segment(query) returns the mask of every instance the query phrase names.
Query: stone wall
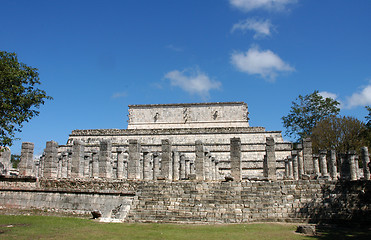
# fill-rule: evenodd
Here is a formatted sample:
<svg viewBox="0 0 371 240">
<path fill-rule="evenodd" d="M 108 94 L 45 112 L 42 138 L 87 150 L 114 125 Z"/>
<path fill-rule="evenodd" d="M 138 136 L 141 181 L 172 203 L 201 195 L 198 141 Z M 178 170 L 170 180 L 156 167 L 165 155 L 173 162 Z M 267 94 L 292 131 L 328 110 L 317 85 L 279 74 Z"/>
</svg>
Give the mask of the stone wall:
<svg viewBox="0 0 371 240">
<path fill-rule="evenodd" d="M 353 220 L 367 224 L 371 223 L 371 181 L 350 181 L 346 182 L 338 181 L 318 180 L 255 181 L 233 182 L 217 182 L 183 181 L 176 182 L 160 181 L 118 181 L 54 180 L 42 179 L 37 182 L 26 182 L 0 181 L 0 206 L 10 208 L 27 208 L 50 209 L 68 212 L 87 213 L 93 210 L 99 210 L 103 212 L 105 217 L 130 222 L 160 222 L 183 223 L 242 223 L 260 221 L 345 221 Z"/>
<path fill-rule="evenodd" d="M 163 104 L 141 105 L 129 105 L 129 120 L 128 129 L 170 129 L 189 128 L 222 127 L 248 127 L 248 113 L 247 104 L 243 102 L 224 102 L 222 103 L 205 103 L 183 104 Z"/>
</svg>

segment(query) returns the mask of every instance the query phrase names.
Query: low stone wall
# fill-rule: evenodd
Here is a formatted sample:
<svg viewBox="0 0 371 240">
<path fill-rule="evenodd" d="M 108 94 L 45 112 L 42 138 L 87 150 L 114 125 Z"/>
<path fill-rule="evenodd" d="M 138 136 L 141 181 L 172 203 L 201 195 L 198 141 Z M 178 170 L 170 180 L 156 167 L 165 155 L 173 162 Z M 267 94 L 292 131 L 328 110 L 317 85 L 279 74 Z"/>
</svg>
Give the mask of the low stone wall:
<svg viewBox="0 0 371 240">
<path fill-rule="evenodd" d="M 30 182 L 0 181 L 0 206 L 7 208 L 25 208 L 54 209 L 65 212 L 88 213 L 93 210 L 100 210 L 105 218 L 119 219 L 130 222 L 160 222 L 183 223 L 242 223 L 260 221 L 354 221 L 365 223 L 371 223 L 371 181 L 350 181 L 346 182 L 322 180 L 276 181 L 211 182 L 187 181 L 168 182 L 164 181 L 142 181 L 64 180 L 51 180 L 41 179 L 36 182 Z"/>
<path fill-rule="evenodd" d="M 135 195 L 133 191 L 129 191 L 128 183 L 115 184 L 114 182 L 90 181 L 66 181 L 48 180 L 42 179 L 36 182 L 31 180 L 26 182 L 23 178 L 21 181 L 7 180 L 0 181 L 0 207 L 5 208 L 35 209 L 46 210 L 50 210 L 60 212 L 82 214 L 89 214 L 93 211 L 98 210 L 102 213 L 102 219 L 112 221 L 125 219 L 129 211 Z"/>
</svg>

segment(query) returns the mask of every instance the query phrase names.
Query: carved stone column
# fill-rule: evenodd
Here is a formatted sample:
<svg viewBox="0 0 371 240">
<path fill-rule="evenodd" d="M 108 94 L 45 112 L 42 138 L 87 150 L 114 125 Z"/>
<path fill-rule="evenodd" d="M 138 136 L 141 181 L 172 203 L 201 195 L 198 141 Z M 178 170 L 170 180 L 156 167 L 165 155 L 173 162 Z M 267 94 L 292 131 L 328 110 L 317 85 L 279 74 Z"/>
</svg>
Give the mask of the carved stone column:
<svg viewBox="0 0 371 240">
<path fill-rule="evenodd" d="M 312 151 L 312 142 L 310 138 L 306 138 L 302 140 L 303 152 L 303 164 L 304 174 L 312 174 L 314 171 L 313 161 L 312 156 L 313 158 Z"/>
<path fill-rule="evenodd" d="M 313 159 L 314 173 L 319 176 L 320 176 L 319 160 L 319 155 L 315 154 L 314 156 L 313 154 Z"/>
<path fill-rule="evenodd" d="M 161 174 L 160 169 L 159 156 L 160 158 L 159 153 L 155 152 L 154 154 L 153 152 L 153 180 L 157 180 L 157 177 L 160 177 Z"/>
<path fill-rule="evenodd" d="M 319 162 L 321 174 L 322 177 L 327 177 L 329 176 L 327 166 L 327 158 L 326 160 L 327 151 L 325 150 L 320 150 L 319 153 Z"/>
<path fill-rule="evenodd" d="M 186 178 L 186 163 L 185 156 L 186 155 L 182 154 L 180 156 L 180 179 L 182 180 Z"/>
<path fill-rule="evenodd" d="M 151 172 L 152 172 L 150 168 L 151 166 L 151 155 L 149 151 L 150 150 L 143 150 L 143 179 L 146 180 L 150 180 L 154 177 L 152 175 L 151 177 Z"/>
<path fill-rule="evenodd" d="M 205 180 L 205 176 L 204 153 L 204 147 L 202 142 L 198 140 L 195 143 L 196 155 L 195 164 L 196 180 L 200 180 L 203 181 Z"/>
<path fill-rule="evenodd" d="M 162 145 L 161 164 L 161 176 L 167 180 L 172 180 L 172 147 L 169 139 L 165 139 L 163 140 L 162 141 Z"/>
<path fill-rule="evenodd" d="M 370 161 L 369 156 L 368 148 L 366 147 L 362 147 L 361 150 L 361 157 L 363 164 L 364 179 L 369 180 L 370 178 L 370 171 L 368 165 Z"/>
<path fill-rule="evenodd" d="M 83 172 L 84 152 L 84 146 L 82 142 L 77 140 L 76 139 L 73 143 L 72 152 L 71 172 L 71 178 L 79 178 L 83 177 Z"/>
<path fill-rule="evenodd" d="M 293 150 L 292 153 L 292 160 L 293 176 L 294 180 L 298 180 L 299 179 L 298 170 L 298 154 L 296 150 Z"/>
<path fill-rule="evenodd" d="M 140 168 L 140 158 L 141 146 L 139 142 L 136 140 L 132 139 L 130 140 L 129 141 L 129 148 L 128 167 L 128 179 L 140 179 L 140 173 L 141 169 Z"/>
<path fill-rule="evenodd" d="M 355 165 L 356 152 L 352 150 L 348 152 L 348 160 L 350 168 L 350 180 L 357 180 L 356 166 Z"/>
<path fill-rule="evenodd" d="M 298 151 L 298 175 L 299 179 L 302 179 L 302 175 L 304 174 L 304 166 L 303 157 L 303 153 L 302 151 Z"/>
<path fill-rule="evenodd" d="M 46 144 L 44 165 L 43 176 L 46 178 L 56 178 L 57 176 L 57 160 L 58 162 L 57 156 L 58 152 L 57 147 L 58 149 L 58 143 L 54 141 L 48 141 Z"/>
<path fill-rule="evenodd" d="M 21 160 L 19 164 L 19 175 L 22 176 L 34 176 L 33 169 L 33 165 L 34 165 L 33 161 L 34 145 L 33 143 L 29 142 L 24 142 L 22 143 L 21 156 Z"/>
<path fill-rule="evenodd" d="M 111 141 L 107 140 L 104 140 L 100 142 L 99 157 L 99 177 L 105 179 L 103 178 L 108 179 L 112 178 L 112 168 L 111 164 L 112 154 L 112 145 Z"/>
<path fill-rule="evenodd" d="M 178 151 L 173 151 L 173 180 L 179 180 L 180 176 L 180 155 Z"/>
<path fill-rule="evenodd" d="M 118 147 L 116 151 L 117 151 L 117 178 L 119 179 L 123 179 L 124 165 L 124 157 L 123 150 L 124 152 L 123 148 L 119 147 Z"/>
<path fill-rule="evenodd" d="M 272 137 L 267 137 L 266 140 L 266 154 L 265 161 L 263 165 L 264 169 L 263 168 L 264 177 L 266 177 L 271 180 L 275 180 L 277 179 L 276 172 L 276 164 L 275 149 L 275 145 L 274 138 Z"/>
<path fill-rule="evenodd" d="M 337 174 L 336 157 L 336 152 L 335 150 L 331 150 L 330 153 L 330 159 L 329 163 L 330 169 L 330 175 L 331 179 L 336 180 L 337 178 Z"/>
</svg>

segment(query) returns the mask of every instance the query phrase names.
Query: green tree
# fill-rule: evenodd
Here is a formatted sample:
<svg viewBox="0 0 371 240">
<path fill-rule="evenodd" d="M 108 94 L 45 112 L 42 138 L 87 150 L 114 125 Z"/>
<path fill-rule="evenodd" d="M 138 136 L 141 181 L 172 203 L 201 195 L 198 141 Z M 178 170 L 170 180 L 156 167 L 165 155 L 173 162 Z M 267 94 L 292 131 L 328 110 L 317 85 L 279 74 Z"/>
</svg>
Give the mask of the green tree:
<svg viewBox="0 0 371 240">
<path fill-rule="evenodd" d="M 366 126 L 369 128 L 371 128 L 371 107 L 369 106 L 365 106 L 366 110 L 368 111 L 368 115 L 365 117 L 367 121 Z"/>
<path fill-rule="evenodd" d="M 311 94 L 303 96 L 299 95 L 295 102 L 294 100 L 291 107 L 290 112 L 287 116 L 282 117 L 283 123 L 286 129 L 285 134 L 288 136 L 296 138 L 297 141 L 310 136 L 314 127 L 315 127 L 318 122 L 328 117 L 338 115 L 340 108 L 337 106 L 341 103 L 331 98 L 324 98 L 317 92 L 319 91 L 315 91 Z"/>
<path fill-rule="evenodd" d="M 367 122 L 366 123 L 366 128 L 367 128 L 365 132 L 364 137 L 366 139 L 366 143 L 369 148 L 371 148 L 371 107 L 369 106 L 367 106 L 365 107 L 368 112 L 368 114 L 365 118 Z"/>
<path fill-rule="evenodd" d="M 24 122 L 27 122 L 31 119 L 39 114 L 38 108 L 43 104 L 46 99 L 53 99 L 49 96 L 47 96 L 45 91 L 37 88 L 40 83 L 39 75 L 36 68 L 33 68 L 19 61 L 15 53 L 9 53 L 4 51 L 0 51 L 0 146 L 11 146 L 15 137 L 15 132 L 20 132 Z"/>
<path fill-rule="evenodd" d="M 20 157 L 21 157 L 20 155 L 12 154 L 11 155 L 11 159 L 12 167 L 14 168 L 18 168 L 18 165 L 21 160 Z"/>
<path fill-rule="evenodd" d="M 363 137 L 366 130 L 365 124 L 359 120 L 353 117 L 346 117 L 331 116 L 327 118 L 322 120 L 313 128 L 311 137 L 312 141 L 312 145 L 314 152 L 318 152 L 318 150 L 330 150 L 334 149 L 339 153 L 346 153 L 350 150 L 354 150 L 358 151 L 363 146 L 365 146 L 366 142 L 365 138 Z"/>
</svg>

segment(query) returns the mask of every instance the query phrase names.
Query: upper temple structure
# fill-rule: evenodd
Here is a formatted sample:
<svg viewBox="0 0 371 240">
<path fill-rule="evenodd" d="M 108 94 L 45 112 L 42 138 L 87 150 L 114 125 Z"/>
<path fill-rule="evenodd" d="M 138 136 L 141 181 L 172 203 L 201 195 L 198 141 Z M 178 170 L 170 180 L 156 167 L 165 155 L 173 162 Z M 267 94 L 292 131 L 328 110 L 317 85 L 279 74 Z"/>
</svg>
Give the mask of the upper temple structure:
<svg viewBox="0 0 371 240">
<path fill-rule="evenodd" d="M 188 174 L 180 174 L 182 178 L 187 178 L 192 172 L 196 175 L 197 155 L 197 143 L 202 145 L 202 151 L 207 159 L 204 164 L 205 175 L 202 179 L 222 178 L 231 175 L 232 161 L 230 155 L 230 145 L 232 137 L 239 139 L 239 146 L 241 153 L 241 161 L 238 166 L 240 178 L 250 178 L 263 177 L 263 161 L 266 154 L 266 138 L 271 137 L 276 144 L 275 155 L 278 161 L 277 167 L 279 172 L 284 169 L 284 159 L 291 154 L 291 143 L 285 143 L 279 131 L 267 131 L 261 127 L 249 127 L 247 103 L 242 102 L 224 102 L 220 103 L 167 104 L 143 105 L 129 105 L 129 114 L 128 129 L 122 130 L 113 129 L 101 130 L 74 130 L 70 136 L 66 148 L 78 140 L 84 145 L 87 151 L 99 148 L 99 143 L 103 140 L 108 140 L 112 143 L 113 159 L 116 159 L 117 148 L 121 148 L 125 155 L 125 159 L 129 157 L 130 143 L 135 140 L 140 146 L 144 165 L 147 157 L 153 174 L 156 169 L 156 155 L 159 159 L 159 164 L 163 165 L 164 153 L 162 153 L 164 141 L 170 145 L 170 151 L 173 164 L 181 166 L 184 161 Z M 215 172 L 214 176 L 208 176 L 211 172 L 211 164 Z"/>
</svg>

